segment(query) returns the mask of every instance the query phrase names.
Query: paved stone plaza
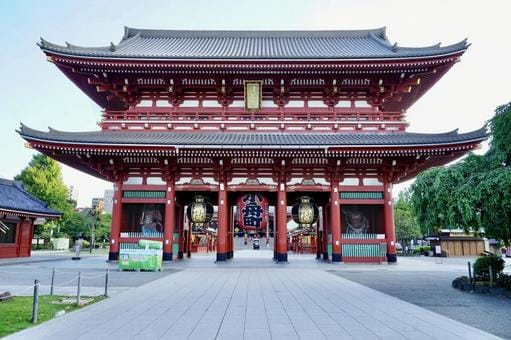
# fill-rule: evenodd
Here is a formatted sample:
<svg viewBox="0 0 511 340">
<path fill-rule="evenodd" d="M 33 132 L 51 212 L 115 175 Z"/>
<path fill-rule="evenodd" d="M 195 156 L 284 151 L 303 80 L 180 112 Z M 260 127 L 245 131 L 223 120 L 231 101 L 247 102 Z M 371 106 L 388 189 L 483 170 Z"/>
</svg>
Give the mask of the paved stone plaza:
<svg viewBox="0 0 511 340">
<path fill-rule="evenodd" d="M 13 335 L 9 339 L 190 339 L 408 339 L 491 339 L 496 337 L 490 334 L 332 274 L 328 270 L 371 268 L 375 270 L 413 270 L 415 263 L 392 266 L 355 266 L 333 265 L 315 261 L 311 256 L 290 256 L 290 263 L 286 265 L 276 265 L 270 260 L 272 252 L 267 250 L 255 251 L 236 251 L 236 258 L 232 261 L 217 265 L 212 262 L 213 255 L 197 256 L 193 259 L 174 263 L 166 266 L 177 270 L 171 275 L 167 275 L 143 285 L 119 292 L 109 299 Z M 425 261 L 425 267 L 438 265 Z M 152 273 L 130 273 L 138 276 Z"/>
</svg>

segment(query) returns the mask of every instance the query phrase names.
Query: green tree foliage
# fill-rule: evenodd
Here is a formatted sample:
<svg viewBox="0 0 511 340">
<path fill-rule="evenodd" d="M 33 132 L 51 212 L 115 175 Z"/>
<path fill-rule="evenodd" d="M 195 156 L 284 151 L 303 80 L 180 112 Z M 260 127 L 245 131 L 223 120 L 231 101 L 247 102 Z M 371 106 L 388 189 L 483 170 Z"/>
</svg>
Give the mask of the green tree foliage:
<svg viewBox="0 0 511 340">
<path fill-rule="evenodd" d="M 78 212 L 72 212 L 69 216 L 63 223 L 61 228 L 61 232 L 72 238 L 77 237 L 82 237 L 86 239 L 90 237 L 90 231 L 89 222 L 86 217 L 82 214 Z"/>
<path fill-rule="evenodd" d="M 500 256 L 494 255 L 490 255 L 492 256 L 487 256 L 479 257 L 474 264 L 474 274 L 478 275 L 482 275 L 489 276 L 489 267 L 491 266 L 494 273 L 501 273 L 504 268 L 505 262 Z"/>
<path fill-rule="evenodd" d="M 492 137 L 490 150 L 483 156 L 471 154 L 462 161 L 449 167 L 434 168 L 419 175 L 411 188 L 411 203 L 413 211 L 422 230 L 433 233 L 441 228 L 461 227 L 468 231 L 483 228 L 487 237 L 502 240 L 508 244 L 511 238 L 511 103 L 498 107 L 490 125 Z"/>
<path fill-rule="evenodd" d="M 102 213 L 97 216 L 97 219 L 95 229 L 95 238 L 97 242 L 101 242 L 105 240 L 109 240 L 110 236 L 110 231 L 112 219 L 111 215 L 107 213 Z"/>
<path fill-rule="evenodd" d="M 47 203 L 49 207 L 64 213 L 64 219 L 68 218 L 74 207 L 74 202 L 69 199 L 68 190 L 62 179 L 61 169 L 58 163 L 52 159 L 42 154 L 35 154 L 28 166 L 21 171 L 15 178 L 15 180 L 22 181 L 26 190 L 33 195 Z"/>
<path fill-rule="evenodd" d="M 394 203 L 394 214 L 396 234 L 396 239 L 405 243 L 413 239 L 417 239 L 421 238 L 423 234 L 421 231 L 411 207 L 410 199 L 410 195 L 408 191 L 404 192 L 400 192 L 398 200 Z"/>
</svg>

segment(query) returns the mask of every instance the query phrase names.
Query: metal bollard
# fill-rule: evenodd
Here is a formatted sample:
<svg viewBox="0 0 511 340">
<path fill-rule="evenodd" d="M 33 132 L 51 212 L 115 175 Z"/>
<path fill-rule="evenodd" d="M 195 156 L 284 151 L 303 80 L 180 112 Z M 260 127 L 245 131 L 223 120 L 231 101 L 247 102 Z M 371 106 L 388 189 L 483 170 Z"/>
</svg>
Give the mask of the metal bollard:
<svg viewBox="0 0 511 340">
<path fill-rule="evenodd" d="M 56 271 L 54 266 L 52 273 L 51 283 L 50 292 L 50 296 L 52 296 L 54 292 L 54 283 L 55 273 Z"/>
<path fill-rule="evenodd" d="M 107 297 L 108 297 L 108 286 L 109 272 L 109 268 L 106 268 L 105 279 L 105 287 L 104 296 Z"/>
<path fill-rule="evenodd" d="M 472 270 L 470 261 L 468 261 L 468 270 L 469 282 L 472 282 Z"/>
<path fill-rule="evenodd" d="M 38 314 L 39 294 L 39 280 L 35 278 L 34 285 L 33 303 L 32 318 L 32 323 L 37 323 L 38 318 Z"/>
<path fill-rule="evenodd" d="M 77 297 L 76 304 L 79 306 L 81 302 L 80 298 L 81 288 L 81 272 L 79 272 L 78 275 L 77 292 Z"/>
<path fill-rule="evenodd" d="M 492 289 L 493 285 L 493 270 L 491 266 L 489 266 L 489 272 L 490 286 Z"/>
</svg>

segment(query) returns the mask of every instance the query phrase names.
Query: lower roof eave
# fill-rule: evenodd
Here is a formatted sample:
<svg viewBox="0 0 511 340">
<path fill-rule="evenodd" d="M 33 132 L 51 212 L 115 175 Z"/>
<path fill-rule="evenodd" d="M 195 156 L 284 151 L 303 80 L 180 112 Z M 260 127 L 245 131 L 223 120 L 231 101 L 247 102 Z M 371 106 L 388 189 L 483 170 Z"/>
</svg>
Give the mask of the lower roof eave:
<svg viewBox="0 0 511 340">
<path fill-rule="evenodd" d="M 52 218 L 56 219 L 61 217 L 63 215 L 61 214 L 52 214 L 36 212 L 27 211 L 19 210 L 14 209 L 0 208 L 0 214 L 31 217 L 38 218 Z"/>
</svg>

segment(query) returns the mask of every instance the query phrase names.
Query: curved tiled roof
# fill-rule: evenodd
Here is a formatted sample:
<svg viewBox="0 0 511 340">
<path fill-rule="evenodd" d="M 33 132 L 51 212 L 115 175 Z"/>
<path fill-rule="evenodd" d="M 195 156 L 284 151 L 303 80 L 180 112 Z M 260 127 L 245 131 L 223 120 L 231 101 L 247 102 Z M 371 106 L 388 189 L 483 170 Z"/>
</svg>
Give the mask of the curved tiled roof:
<svg viewBox="0 0 511 340">
<path fill-rule="evenodd" d="M 5 213 L 10 212 L 14 214 L 19 214 L 23 215 L 47 217 L 59 217 L 63 214 L 53 209 L 48 208 L 46 203 L 33 196 L 25 191 L 21 182 L 4 179 L 0 179 L 0 212 Z"/>
<path fill-rule="evenodd" d="M 436 146 L 483 141 L 487 136 L 486 127 L 471 132 L 460 134 L 455 130 L 450 132 L 437 134 L 415 133 L 326 133 L 234 133 L 216 132 L 199 132 L 195 133 L 148 131 L 105 131 L 83 132 L 64 132 L 51 129 L 47 132 L 32 129 L 22 125 L 18 133 L 27 140 L 35 140 L 63 144 L 137 146 L 174 146 L 182 148 L 188 147 L 193 148 L 202 147 L 221 148 L 238 147 L 242 148 L 281 147 L 320 148 L 342 146 L 356 147 L 379 146 Z"/>
<path fill-rule="evenodd" d="M 465 40 L 453 45 L 443 47 L 439 44 L 420 48 L 401 47 L 390 43 L 385 34 L 385 28 L 362 30 L 314 31 L 205 31 L 183 30 L 157 30 L 125 28 L 125 34 L 119 44 L 102 47 L 81 47 L 67 43 L 63 46 L 53 44 L 42 39 L 38 45 L 46 52 L 90 58 L 127 59 L 213 60 L 234 59 L 282 59 L 286 60 L 301 59 L 332 59 L 336 60 L 369 59 L 418 58 L 445 55 L 462 52 L 469 46 Z"/>
</svg>

